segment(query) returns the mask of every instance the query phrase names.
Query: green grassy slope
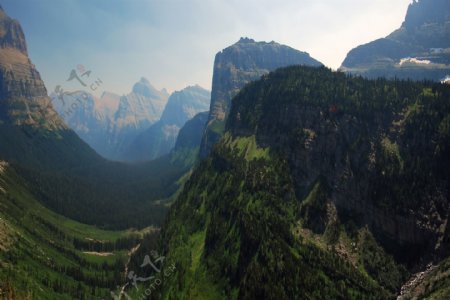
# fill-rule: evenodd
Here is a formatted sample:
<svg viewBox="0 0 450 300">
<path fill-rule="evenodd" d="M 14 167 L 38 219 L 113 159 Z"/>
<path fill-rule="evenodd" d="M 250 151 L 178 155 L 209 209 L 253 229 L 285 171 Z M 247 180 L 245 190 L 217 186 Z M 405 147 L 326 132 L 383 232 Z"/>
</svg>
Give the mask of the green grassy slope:
<svg viewBox="0 0 450 300">
<path fill-rule="evenodd" d="M 124 266 L 128 259 L 128 251 L 141 241 L 144 233 L 151 233 L 151 229 L 140 231 L 107 231 L 73 221 L 50 211 L 38 202 L 33 194 L 29 190 L 28 185 L 12 168 L 2 161 L 0 169 L 0 299 L 105 299 L 110 298 L 110 290 L 116 290 L 118 285 L 124 284 Z M 104 253 L 102 257 L 99 253 Z"/>
</svg>

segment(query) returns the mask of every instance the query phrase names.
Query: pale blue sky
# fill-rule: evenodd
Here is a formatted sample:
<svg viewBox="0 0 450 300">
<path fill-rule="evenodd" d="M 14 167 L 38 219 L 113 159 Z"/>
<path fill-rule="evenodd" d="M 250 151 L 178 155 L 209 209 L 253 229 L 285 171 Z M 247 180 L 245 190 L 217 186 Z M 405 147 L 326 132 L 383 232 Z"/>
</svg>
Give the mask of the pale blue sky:
<svg viewBox="0 0 450 300">
<path fill-rule="evenodd" d="M 360 44 L 385 36 L 401 25 L 410 0 L 201 0 L 15 0 L 0 0 L 1 4 L 10 16 L 20 21 L 24 29 L 31 58 L 43 77 L 49 91 L 59 84 L 68 89 L 77 88 L 65 83 L 71 70 L 81 63 L 92 72 L 91 76 L 103 80 L 102 89 L 121 94 L 128 93 L 134 83 L 144 76 L 158 88 L 166 88 L 170 91 L 181 89 L 188 85 L 198 84 L 210 90 L 214 57 L 217 52 L 235 42 L 242 36 L 268 41 L 274 40 L 309 53 L 329 67 L 338 68 L 350 49 Z"/>
</svg>

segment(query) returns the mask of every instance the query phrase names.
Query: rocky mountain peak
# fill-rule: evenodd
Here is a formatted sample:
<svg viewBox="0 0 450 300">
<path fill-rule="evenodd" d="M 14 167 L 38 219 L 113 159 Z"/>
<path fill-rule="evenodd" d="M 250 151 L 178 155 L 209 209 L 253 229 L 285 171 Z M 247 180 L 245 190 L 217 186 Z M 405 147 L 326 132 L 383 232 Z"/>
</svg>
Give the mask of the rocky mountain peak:
<svg viewBox="0 0 450 300">
<path fill-rule="evenodd" d="M 237 42 L 240 43 L 253 43 L 256 41 L 250 38 L 245 37 L 241 37 L 239 41 Z"/>
<path fill-rule="evenodd" d="M 18 21 L 12 19 L 1 9 L 0 14 L 0 120 L 15 125 L 30 125 L 50 129 L 57 129 L 66 128 L 65 124 L 58 116 L 53 107 L 44 84 L 39 73 L 28 57 L 26 43 L 23 31 Z"/>
<path fill-rule="evenodd" d="M 228 113 L 231 106 L 231 99 L 248 83 L 258 79 L 263 75 L 278 68 L 293 65 L 298 65 L 321 66 L 320 62 L 311 57 L 308 53 L 297 50 L 290 47 L 273 42 L 258 42 L 249 38 L 241 38 L 238 42 L 217 53 L 215 58 L 213 76 L 213 80 L 211 96 L 210 113 L 207 127 L 200 151 L 201 156 L 206 156 L 214 143 L 219 140 Z"/>
<path fill-rule="evenodd" d="M 142 77 L 139 82 L 138 82 L 133 86 L 133 90 L 132 91 L 137 94 L 147 97 L 158 98 L 160 98 L 161 94 L 165 94 L 166 97 L 168 97 L 167 92 L 165 89 L 159 91 L 150 83 L 148 79 Z"/>
<path fill-rule="evenodd" d="M 12 48 L 16 49 L 25 54 L 27 54 L 27 48 L 24 34 L 20 25 L 17 21 L 9 17 L 0 6 L 0 48 Z"/>
<path fill-rule="evenodd" d="M 406 78 L 418 80 L 426 79 L 439 81 L 450 73 L 450 61 L 449 57 L 450 39 L 450 6 L 448 0 L 418 0 L 409 5 L 404 22 L 401 27 L 386 37 L 378 39 L 367 44 L 356 47 L 350 51 L 341 66 L 341 70 L 351 73 L 365 76 L 370 78 L 387 77 Z"/>
<path fill-rule="evenodd" d="M 408 29 L 416 28 L 427 24 L 444 23 L 450 19 L 450 6 L 448 0 L 414 0 L 409 6 L 404 22 L 402 26 Z"/>
</svg>

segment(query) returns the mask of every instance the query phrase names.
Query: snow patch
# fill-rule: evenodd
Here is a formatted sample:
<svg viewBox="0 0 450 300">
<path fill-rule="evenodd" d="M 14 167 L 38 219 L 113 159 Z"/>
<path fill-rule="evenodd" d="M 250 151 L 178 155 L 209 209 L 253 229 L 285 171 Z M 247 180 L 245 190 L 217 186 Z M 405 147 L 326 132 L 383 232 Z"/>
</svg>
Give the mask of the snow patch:
<svg viewBox="0 0 450 300">
<path fill-rule="evenodd" d="M 416 58 L 406 57 L 408 58 L 402 58 L 399 63 L 400 66 L 406 63 L 420 64 L 427 65 L 431 64 L 431 61 L 429 60 L 423 60 Z"/>
<path fill-rule="evenodd" d="M 450 75 L 447 75 L 443 80 L 442 78 L 441 83 L 444 84 L 450 84 Z"/>
</svg>

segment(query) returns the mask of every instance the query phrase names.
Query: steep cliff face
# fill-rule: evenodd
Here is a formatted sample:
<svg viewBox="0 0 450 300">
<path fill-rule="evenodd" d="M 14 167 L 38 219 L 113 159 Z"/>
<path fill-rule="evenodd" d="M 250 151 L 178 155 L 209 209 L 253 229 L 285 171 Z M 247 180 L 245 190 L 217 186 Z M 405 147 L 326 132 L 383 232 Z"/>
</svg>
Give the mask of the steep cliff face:
<svg viewBox="0 0 450 300">
<path fill-rule="evenodd" d="M 0 113 L 0 117 L 4 124 L 17 125 L 30 125 L 30 126 L 54 130 L 66 129 L 67 128 L 53 109 L 45 87 L 40 75 L 28 58 L 27 49 L 23 32 L 18 22 L 7 16 L 0 6 Z"/>
<path fill-rule="evenodd" d="M 292 67 L 276 71 L 245 87 L 234 99 L 226 126 L 227 132 L 211 153 L 194 172 L 171 210 L 163 235 L 167 260 L 174 262 L 181 277 L 168 279 L 163 288 L 162 296 L 186 300 L 191 294 L 216 299 L 293 299 L 297 297 L 321 299 L 354 299 L 363 298 L 388 299 L 399 293 L 401 285 L 408 279 L 408 270 L 413 270 L 424 262 L 439 261 L 450 256 L 448 222 L 450 211 L 449 191 L 450 173 L 450 89 L 447 85 L 383 80 L 372 81 L 351 77 L 322 68 Z"/>
<path fill-rule="evenodd" d="M 231 46 L 216 54 L 214 65 L 210 113 L 207 125 L 202 142 L 200 154 L 203 158 L 208 154 L 212 147 L 220 138 L 223 133 L 225 121 L 231 106 L 231 100 L 239 91 L 244 86 L 248 83 L 258 79 L 263 75 L 278 68 L 293 65 L 301 65 L 320 66 L 322 64 L 308 55 L 310 54 L 273 42 L 268 43 L 255 41 L 247 38 L 241 38 L 238 42 Z"/>
<path fill-rule="evenodd" d="M 189 120 L 194 117 L 197 113 L 207 111 L 210 103 L 210 92 L 198 86 L 191 86 L 179 91 L 174 92 L 170 97 L 159 121 L 151 126 L 134 139 L 123 155 L 123 160 L 134 161 L 142 161 L 154 159 L 170 152 L 174 147 L 180 128 Z"/>
<path fill-rule="evenodd" d="M 4 11 L 0 9 L 0 139 L 0 158 L 12 162 L 16 161 L 22 164 L 46 169 L 78 166 L 82 158 L 89 164 L 101 158 L 72 132 L 55 111 L 39 73 L 29 59 L 23 32 L 18 22 L 7 16 Z M 49 153 L 55 154 L 53 158 Z"/>
<path fill-rule="evenodd" d="M 450 74 L 450 6 L 447 0 L 419 0 L 410 4 L 404 21 L 401 27 L 388 36 L 358 47 L 349 52 L 341 67 L 343 71 L 374 78 L 383 76 L 388 77 L 419 79 L 441 80 Z"/>
<path fill-rule="evenodd" d="M 16 49 L 21 52 L 27 55 L 27 48 L 24 35 L 20 25 L 17 21 L 12 19 L 8 17 L 0 5 L 0 22 L 2 29 L 0 36 L 1 41 L 0 46 L 3 48 L 11 48 Z"/>
</svg>

